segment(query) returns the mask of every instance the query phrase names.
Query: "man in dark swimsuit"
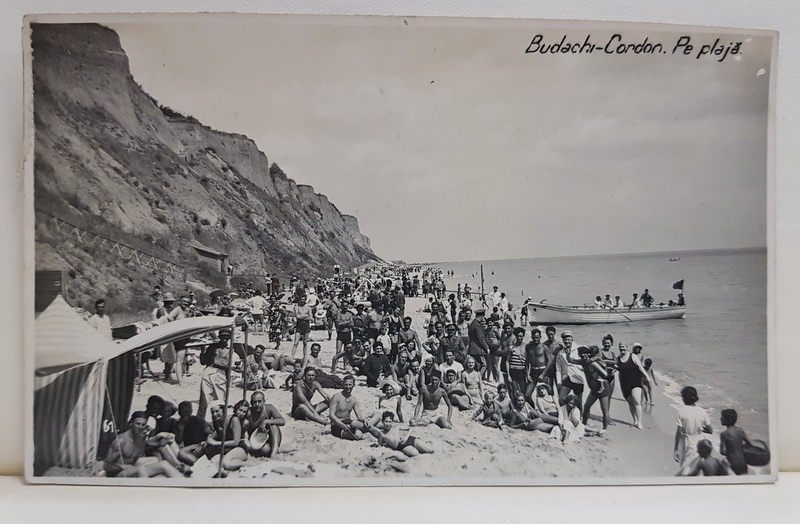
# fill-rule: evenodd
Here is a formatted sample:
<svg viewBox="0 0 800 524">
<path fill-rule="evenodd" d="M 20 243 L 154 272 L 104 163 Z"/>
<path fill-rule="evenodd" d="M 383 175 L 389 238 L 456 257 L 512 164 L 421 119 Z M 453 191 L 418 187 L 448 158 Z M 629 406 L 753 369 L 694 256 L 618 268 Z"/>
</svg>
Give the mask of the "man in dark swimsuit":
<svg viewBox="0 0 800 524">
<path fill-rule="evenodd" d="M 351 375 L 346 375 L 343 380 L 343 389 L 332 397 L 330 403 L 330 413 L 329 417 L 331 425 L 331 434 L 339 438 L 346 440 L 361 440 L 363 437 L 363 432 L 369 431 L 369 423 L 361 414 L 358 400 L 352 396 L 352 392 L 355 385 L 355 378 Z M 351 419 L 351 414 L 355 415 L 355 420 Z"/>
<path fill-rule="evenodd" d="M 296 383 L 293 388 L 292 407 L 291 416 L 297 420 L 310 420 L 325 425 L 328 421 L 320 414 L 328 408 L 331 397 L 327 394 L 316 380 L 316 368 L 309 367 L 304 370 L 303 380 Z M 316 391 L 323 396 L 324 400 L 314 406 L 311 401 Z"/>
<path fill-rule="evenodd" d="M 275 407 L 271 404 L 265 403 L 265 397 L 262 392 L 258 391 L 251 394 L 250 409 L 248 415 L 250 433 L 257 431 L 267 432 L 268 438 L 264 446 L 258 449 L 254 449 L 248 445 L 246 449 L 251 455 L 258 456 L 266 456 L 272 458 L 278 452 L 282 438 L 282 434 L 279 426 L 285 426 L 285 419 Z"/>
<path fill-rule="evenodd" d="M 432 375 L 430 378 L 430 383 L 421 389 L 418 402 L 415 411 L 414 418 L 410 421 L 410 425 L 419 426 L 426 426 L 430 424 L 434 424 L 444 429 L 452 429 L 451 419 L 452 415 L 452 405 L 445 390 L 441 386 L 441 379 L 440 375 Z M 447 406 L 447 417 L 438 414 L 438 409 L 442 400 L 444 400 Z"/>
</svg>

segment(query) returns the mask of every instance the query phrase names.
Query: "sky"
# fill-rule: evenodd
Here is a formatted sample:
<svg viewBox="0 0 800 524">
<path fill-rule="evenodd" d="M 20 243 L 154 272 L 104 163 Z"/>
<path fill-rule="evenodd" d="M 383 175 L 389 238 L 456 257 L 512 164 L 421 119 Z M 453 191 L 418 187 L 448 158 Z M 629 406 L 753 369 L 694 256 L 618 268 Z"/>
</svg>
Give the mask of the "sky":
<svg viewBox="0 0 800 524">
<path fill-rule="evenodd" d="M 247 135 L 298 184 L 309 184 L 332 201 L 343 213 L 354 215 L 376 254 L 387 260 L 424 261 L 474 260 L 766 246 L 767 218 L 767 141 L 771 38 L 713 30 L 703 33 L 657 26 L 605 26 L 563 22 L 353 17 L 329 18 L 247 16 L 172 19 L 167 23 L 112 23 L 129 58 L 133 77 L 157 100 L 218 130 Z M 524 53 L 537 33 L 545 43 L 591 41 L 603 45 L 617 32 L 625 43 L 662 43 L 664 54 L 556 54 Z M 696 56 L 703 44 L 713 44 L 718 37 L 722 47 L 741 41 L 739 56 Z M 679 37 L 691 36 L 692 53 L 672 52 Z"/>
</svg>

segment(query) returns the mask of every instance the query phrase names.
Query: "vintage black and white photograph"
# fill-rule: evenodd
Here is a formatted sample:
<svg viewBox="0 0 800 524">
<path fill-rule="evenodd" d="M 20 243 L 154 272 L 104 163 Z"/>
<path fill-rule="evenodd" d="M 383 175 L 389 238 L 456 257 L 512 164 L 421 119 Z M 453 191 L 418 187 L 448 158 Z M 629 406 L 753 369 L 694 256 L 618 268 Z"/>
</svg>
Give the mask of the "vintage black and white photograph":
<svg viewBox="0 0 800 524">
<path fill-rule="evenodd" d="M 414 17 L 196 14 L 160 15 L 35 16 L 27 19 L 26 87 L 29 104 L 29 236 L 35 244 L 35 262 L 28 269 L 34 331 L 26 347 L 29 391 L 27 478 L 30 482 L 192 486 L 511 485 L 771 482 L 777 473 L 770 406 L 768 302 L 772 136 L 776 33 L 743 29 L 566 21 Z"/>
</svg>

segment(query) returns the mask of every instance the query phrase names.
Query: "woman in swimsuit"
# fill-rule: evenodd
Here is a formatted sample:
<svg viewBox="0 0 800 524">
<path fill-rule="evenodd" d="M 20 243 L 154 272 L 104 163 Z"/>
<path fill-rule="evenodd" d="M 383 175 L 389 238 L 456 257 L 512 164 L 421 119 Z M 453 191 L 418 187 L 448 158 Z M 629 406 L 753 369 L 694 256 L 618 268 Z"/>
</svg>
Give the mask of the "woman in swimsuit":
<svg viewBox="0 0 800 524">
<path fill-rule="evenodd" d="M 607 371 L 607 379 L 609 386 L 609 399 L 611 399 L 615 390 L 616 384 L 616 377 L 615 372 L 617 365 L 616 355 L 612 349 L 614 341 L 612 335 L 608 334 L 602 338 L 600 353 L 600 359 Z M 610 418 L 610 401 L 609 404 L 609 425 L 614 425 Z"/>
<path fill-rule="evenodd" d="M 501 331 L 498 322 L 491 321 L 486 323 L 485 333 L 486 341 L 489 347 L 489 354 L 487 357 L 487 367 L 484 371 L 483 379 L 487 380 L 491 377 L 496 383 L 500 381 L 499 361 L 498 351 L 500 350 Z"/>
<path fill-rule="evenodd" d="M 481 373 L 475 369 L 475 360 L 471 355 L 465 362 L 465 369 L 462 375 L 461 379 L 467 392 L 472 398 L 473 402 L 477 404 L 482 404 L 484 393 Z"/>
<path fill-rule="evenodd" d="M 635 354 L 629 353 L 626 345 L 620 343 L 619 348 L 620 355 L 617 359 L 617 366 L 620 385 L 623 396 L 628 403 L 630 412 L 633 419 L 633 425 L 639 429 L 642 429 L 641 417 L 642 413 L 642 385 L 643 381 L 649 381 L 646 370 L 644 369 L 640 360 Z"/>
<path fill-rule="evenodd" d="M 456 372 L 452 369 L 448 369 L 445 373 L 442 382 L 442 386 L 447 393 L 452 405 L 456 407 L 462 412 L 471 408 L 473 404 L 471 396 L 467 392 L 463 382 L 458 380 Z"/>
<path fill-rule="evenodd" d="M 592 405 L 599 400 L 602 414 L 603 432 L 607 429 L 609 420 L 608 409 L 610 398 L 607 378 L 608 374 L 606 369 L 600 359 L 600 349 L 596 346 L 582 346 L 578 348 L 579 354 L 583 361 L 582 365 L 587 382 L 589 392 L 582 410 L 583 416 L 582 421 L 584 425 L 588 423 L 588 418 Z"/>
</svg>

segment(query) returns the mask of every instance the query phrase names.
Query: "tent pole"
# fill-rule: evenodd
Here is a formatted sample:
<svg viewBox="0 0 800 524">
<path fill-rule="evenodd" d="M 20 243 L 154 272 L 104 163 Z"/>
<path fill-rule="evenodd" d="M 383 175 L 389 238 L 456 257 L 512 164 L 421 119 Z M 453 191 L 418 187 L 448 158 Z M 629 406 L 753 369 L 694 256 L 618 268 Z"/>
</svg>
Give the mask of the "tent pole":
<svg viewBox="0 0 800 524">
<path fill-rule="evenodd" d="M 227 375 L 225 396 L 225 400 L 223 408 L 222 427 L 222 431 L 220 449 L 219 464 L 217 478 L 224 478 L 223 469 L 223 463 L 225 452 L 225 440 L 227 429 L 227 419 L 229 399 L 230 395 L 232 367 L 234 350 L 234 343 L 235 321 L 231 326 L 231 336 L 229 346 L 227 371 Z"/>
<path fill-rule="evenodd" d="M 245 320 L 245 323 L 243 327 L 244 331 L 244 338 L 243 361 L 242 365 L 243 375 L 243 387 L 242 391 L 243 395 L 242 399 L 245 400 L 247 399 L 247 388 L 249 369 L 249 364 L 247 360 L 248 336 L 249 332 L 248 325 Z"/>
</svg>

